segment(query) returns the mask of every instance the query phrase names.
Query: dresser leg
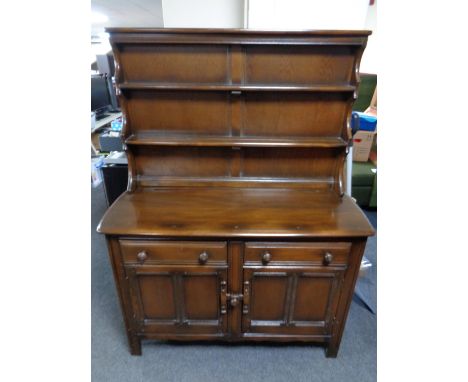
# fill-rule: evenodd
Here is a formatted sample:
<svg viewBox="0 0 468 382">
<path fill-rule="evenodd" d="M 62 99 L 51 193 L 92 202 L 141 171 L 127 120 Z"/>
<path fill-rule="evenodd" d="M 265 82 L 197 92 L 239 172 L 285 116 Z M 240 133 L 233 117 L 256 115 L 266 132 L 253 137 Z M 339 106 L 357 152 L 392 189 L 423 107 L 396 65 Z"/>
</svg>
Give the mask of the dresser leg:
<svg viewBox="0 0 468 382">
<path fill-rule="evenodd" d="M 140 355 L 142 354 L 141 345 L 141 339 L 137 336 L 130 335 L 129 337 L 129 341 L 130 351 L 132 355 Z"/>
<path fill-rule="evenodd" d="M 326 348 L 326 357 L 329 358 L 336 358 L 337 356 L 338 351 L 339 347 L 333 344 L 328 344 L 328 345 Z"/>
</svg>

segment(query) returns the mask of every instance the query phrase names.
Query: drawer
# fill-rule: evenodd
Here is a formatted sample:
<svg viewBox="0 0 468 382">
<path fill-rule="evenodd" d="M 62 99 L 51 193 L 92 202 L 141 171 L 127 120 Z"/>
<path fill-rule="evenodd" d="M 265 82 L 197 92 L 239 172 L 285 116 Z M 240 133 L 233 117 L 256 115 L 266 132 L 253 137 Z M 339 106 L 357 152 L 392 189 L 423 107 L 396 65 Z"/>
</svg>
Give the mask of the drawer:
<svg viewBox="0 0 468 382">
<path fill-rule="evenodd" d="M 212 264 L 227 263 L 227 246 L 226 242 L 198 242 L 176 241 L 162 241 L 140 240 L 123 239 L 119 240 L 124 263 L 154 263 L 175 264 L 179 263 L 188 264 Z"/>
<path fill-rule="evenodd" d="M 347 265 L 351 246 L 351 243 L 341 242 L 299 243 L 258 242 L 245 243 L 245 260 L 246 265 L 252 264 L 253 265 L 272 265 L 276 264 L 285 265 L 293 265 L 297 263 L 304 263 L 322 265 Z"/>
</svg>

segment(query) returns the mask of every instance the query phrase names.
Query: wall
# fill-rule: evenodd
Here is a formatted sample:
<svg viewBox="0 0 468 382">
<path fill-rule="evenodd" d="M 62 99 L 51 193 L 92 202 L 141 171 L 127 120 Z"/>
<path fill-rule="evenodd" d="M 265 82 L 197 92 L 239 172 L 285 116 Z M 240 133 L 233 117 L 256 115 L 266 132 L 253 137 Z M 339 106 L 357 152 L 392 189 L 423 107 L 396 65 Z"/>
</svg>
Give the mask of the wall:
<svg viewBox="0 0 468 382">
<path fill-rule="evenodd" d="M 211 28 L 242 28 L 244 16 L 244 0 L 199 0 L 195 1 L 173 0 L 163 0 L 162 3 L 164 27 L 178 27 Z"/>
<path fill-rule="evenodd" d="M 377 21 L 377 1 L 373 6 L 369 6 L 367 15 L 365 23 L 365 28 L 373 31 L 372 35 L 369 38 L 367 46 L 361 61 L 360 71 L 364 73 L 371 73 L 375 74 L 378 73 L 377 62 L 378 53 L 377 48 L 378 44 Z"/>
<path fill-rule="evenodd" d="M 248 0 L 248 27 L 254 29 L 294 29 L 298 30 L 305 29 L 362 29 L 365 24 L 369 0 Z"/>
</svg>

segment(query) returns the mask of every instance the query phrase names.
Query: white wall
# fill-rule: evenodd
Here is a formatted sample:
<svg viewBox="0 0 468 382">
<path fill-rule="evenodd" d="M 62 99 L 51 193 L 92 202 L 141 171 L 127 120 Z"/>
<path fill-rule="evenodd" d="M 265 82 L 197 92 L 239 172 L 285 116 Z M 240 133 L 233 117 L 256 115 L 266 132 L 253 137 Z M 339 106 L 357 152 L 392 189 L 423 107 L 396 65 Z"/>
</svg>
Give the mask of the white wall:
<svg viewBox="0 0 468 382">
<path fill-rule="evenodd" d="M 183 27 L 206 28 L 242 28 L 244 16 L 244 0 L 194 0 L 190 1 L 184 0 L 163 0 L 162 3 L 164 27 Z"/>
<path fill-rule="evenodd" d="M 370 73 L 377 74 L 378 72 L 377 64 L 378 50 L 377 46 L 378 42 L 377 25 L 377 1 L 373 6 L 369 6 L 365 24 L 365 28 L 373 31 L 372 35 L 369 37 L 367 46 L 362 58 L 361 62 L 360 71 L 364 73 Z"/>
<path fill-rule="evenodd" d="M 316 29 L 364 29 L 369 0 L 248 0 L 248 27 L 254 29 L 272 29 L 287 30 Z"/>
</svg>

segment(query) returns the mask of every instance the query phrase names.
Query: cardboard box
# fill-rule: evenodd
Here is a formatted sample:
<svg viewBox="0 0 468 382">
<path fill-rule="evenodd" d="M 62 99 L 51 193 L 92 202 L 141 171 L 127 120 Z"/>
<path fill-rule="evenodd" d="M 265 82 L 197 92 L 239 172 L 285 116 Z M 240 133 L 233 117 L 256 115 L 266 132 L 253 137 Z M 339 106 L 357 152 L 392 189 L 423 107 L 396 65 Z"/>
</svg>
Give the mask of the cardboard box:
<svg viewBox="0 0 468 382">
<path fill-rule="evenodd" d="M 366 162 L 368 161 L 374 138 L 376 133 L 371 131 L 357 131 L 353 137 L 353 161 L 360 162 Z"/>
</svg>

